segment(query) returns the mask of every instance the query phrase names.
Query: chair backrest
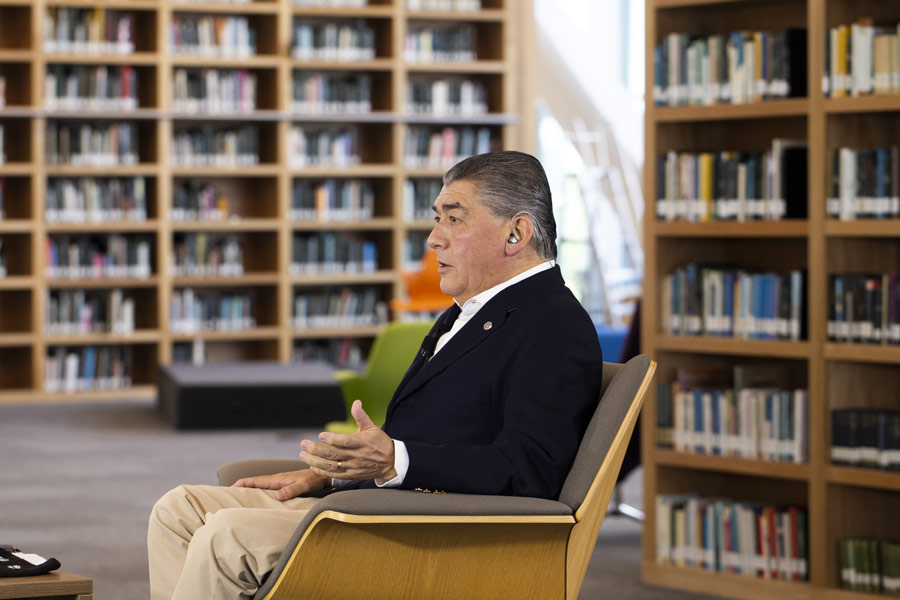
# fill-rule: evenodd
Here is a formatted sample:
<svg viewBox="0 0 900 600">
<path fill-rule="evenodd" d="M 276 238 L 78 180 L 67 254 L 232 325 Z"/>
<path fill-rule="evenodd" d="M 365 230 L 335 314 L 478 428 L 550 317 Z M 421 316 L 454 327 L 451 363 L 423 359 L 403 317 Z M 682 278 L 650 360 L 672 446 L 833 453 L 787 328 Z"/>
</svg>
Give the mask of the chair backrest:
<svg viewBox="0 0 900 600">
<path fill-rule="evenodd" d="M 625 452 L 656 365 L 647 355 L 638 355 L 623 365 L 605 363 L 600 401 L 588 426 L 571 469 L 560 494 L 560 502 L 569 505 L 575 514 L 576 522 L 570 536 L 567 553 L 567 598 L 576 598 L 578 593 L 624 457 Z"/>
<path fill-rule="evenodd" d="M 367 412 L 374 422 L 382 423 L 386 416 L 387 406 L 408 367 L 412 362 L 421 343 L 434 324 L 430 322 L 389 323 L 375 340 L 371 349 L 366 370 L 367 388 L 369 396 L 365 404 Z"/>
</svg>

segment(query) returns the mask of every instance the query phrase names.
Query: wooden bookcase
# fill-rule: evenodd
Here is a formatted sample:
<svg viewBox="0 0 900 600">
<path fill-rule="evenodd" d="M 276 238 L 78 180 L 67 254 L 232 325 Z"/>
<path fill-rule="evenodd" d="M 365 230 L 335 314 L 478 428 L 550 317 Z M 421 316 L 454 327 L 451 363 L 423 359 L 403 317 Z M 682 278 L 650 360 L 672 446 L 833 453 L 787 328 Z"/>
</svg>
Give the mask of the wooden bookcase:
<svg viewBox="0 0 900 600">
<path fill-rule="evenodd" d="M 406 165 L 404 148 L 408 127 L 488 127 L 499 147 L 534 151 L 528 82 L 523 76 L 531 43 L 531 1 L 483 0 L 481 10 L 420 11 L 408 9 L 406 0 L 370 0 L 363 6 L 306 6 L 286 0 L 254 0 L 247 2 L 179 2 L 175 0 L 0 0 L 0 75 L 6 78 L 6 105 L 0 108 L 0 123 L 5 129 L 7 162 L 0 164 L 0 177 L 6 184 L 0 232 L 9 274 L 0 280 L 0 403 L 47 402 L 154 397 L 157 365 L 171 362 L 178 346 L 203 339 L 207 362 L 234 360 L 294 360 L 294 345 L 308 341 L 355 340 L 365 352 L 383 325 L 296 328 L 293 324 L 294 293 L 307 289 L 375 286 L 385 302 L 404 293 L 402 277 L 406 236 L 429 231 L 431 222 L 404 218 L 404 183 L 411 178 L 440 179 L 445 168 L 413 168 Z M 151 276 L 146 278 L 52 280 L 46 273 L 48 241 L 59 236 L 123 234 L 151 239 Z M 145 220 L 90 223 L 46 222 L 45 213 L 46 190 L 56 179 L 144 176 L 148 209 Z M 137 108 L 120 111 L 50 110 L 45 103 L 44 77 L 50 65 L 100 65 L 133 67 L 138 85 Z M 111 123 L 120 121 L 135 124 L 139 139 L 137 164 L 110 167 L 55 165 L 46 162 L 46 129 L 53 123 Z M 135 332 L 127 334 L 51 335 L 44 332 L 48 295 L 64 290 L 108 291 L 120 288 L 135 300 Z M 48 11 L 67 8 L 134 12 L 133 53 L 50 53 L 43 40 L 44 19 Z M 45 363 L 52 348 L 91 346 L 130 347 L 134 353 L 131 388 L 70 393 L 46 391 L 44 384 Z M 176 69 L 246 69 L 257 78 L 256 107 L 251 113 L 180 113 L 172 107 Z M 178 54 L 169 46 L 170 28 L 175 21 L 191 14 L 244 18 L 255 32 L 256 54 L 245 58 L 213 58 Z M 294 183 L 327 179 L 370 181 L 376 194 L 372 219 L 294 221 L 289 216 Z M 194 290 L 253 295 L 255 327 L 234 331 L 174 332 L 170 326 L 172 295 L 188 286 Z M 295 273 L 291 267 L 294 234 L 348 233 L 375 242 L 378 268 L 366 273 Z M 371 112 L 352 114 L 297 113 L 291 105 L 294 72 L 364 74 L 371 76 Z M 172 158 L 178 133 L 190 128 L 233 129 L 250 126 L 258 131 L 258 164 L 216 167 L 185 166 Z M 318 23 L 365 23 L 375 31 L 375 58 L 349 61 L 295 58 L 293 52 L 294 24 L 298 19 Z M 488 113 L 470 116 L 410 114 L 406 107 L 407 88 L 411 77 L 465 77 L 482 81 L 488 92 Z M 173 252 L 186 237 L 203 234 L 210 240 L 233 236 L 243 244 L 244 274 L 240 276 L 189 276 L 173 271 Z M 350 166 L 298 166 L 292 163 L 291 128 L 357 127 L 361 162 Z M 476 59 L 465 62 L 409 62 L 404 55 L 406 32 L 417 24 L 473 26 L 477 36 Z M 228 196 L 231 218 L 218 221 L 179 221 L 172 217 L 173 196 L 185 182 L 211 184 Z"/>
<path fill-rule="evenodd" d="M 892 2 L 844 0 L 646 0 L 646 90 L 644 190 L 649 216 L 645 220 L 646 267 L 642 341 L 644 349 L 659 363 L 658 382 L 673 382 L 677 367 L 730 367 L 736 364 L 787 365 L 809 391 L 809 463 L 792 464 L 688 454 L 656 447 L 656 397 L 649 398 L 642 419 L 642 454 L 644 473 L 643 581 L 651 584 L 736 598 L 793 598 L 864 599 L 874 595 L 841 590 L 839 540 L 850 537 L 900 539 L 896 515 L 900 500 L 900 473 L 832 465 L 830 461 L 831 409 L 852 407 L 900 410 L 900 351 L 898 347 L 828 342 L 828 274 L 851 272 L 890 272 L 900 268 L 900 220 L 837 221 L 826 218 L 827 151 L 842 146 L 869 148 L 896 143 L 900 124 L 900 96 L 827 98 L 820 87 L 825 66 L 825 43 L 828 27 L 856 22 L 861 16 L 900 22 L 900 6 Z M 739 500 L 802 506 L 808 510 L 809 582 L 772 581 L 656 563 L 656 495 L 684 492 Z M 777 137 L 808 140 L 808 219 L 773 222 L 661 222 L 652 217 L 657 187 L 656 158 L 668 151 L 763 150 Z M 808 29 L 808 94 L 805 98 L 707 106 L 655 106 L 650 92 L 654 83 L 654 48 L 670 33 L 709 35 L 744 30 L 777 30 L 798 26 Z M 750 269 L 807 269 L 808 338 L 799 342 L 747 340 L 667 335 L 661 321 L 663 277 L 690 260 L 729 263 Z"/>
</svg>

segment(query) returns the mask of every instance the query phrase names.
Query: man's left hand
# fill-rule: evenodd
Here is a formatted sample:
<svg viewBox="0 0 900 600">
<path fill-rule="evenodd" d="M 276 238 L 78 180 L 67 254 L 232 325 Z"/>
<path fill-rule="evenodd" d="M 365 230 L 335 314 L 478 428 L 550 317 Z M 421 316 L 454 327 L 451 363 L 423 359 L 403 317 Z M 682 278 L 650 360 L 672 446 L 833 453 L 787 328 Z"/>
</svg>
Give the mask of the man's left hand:
<svg viewBox="0 0 900 600">
<path fill-rule="evenodd" d="M 363 409 L 361 400 L 355 400 L 351 408 L 351 413 L 358 426 L 358 432 L 354 434 L 339 434 L 324 432 L 319 434 L 320 444 L 305 439 L 301 444 L 300 459 L 307 463 L 313 471 L 328 477 L 351 480 L 390 480 L 397 476 L 394 466 L 394 444 L 392 439 L 372 422 Z"/>
</svg>

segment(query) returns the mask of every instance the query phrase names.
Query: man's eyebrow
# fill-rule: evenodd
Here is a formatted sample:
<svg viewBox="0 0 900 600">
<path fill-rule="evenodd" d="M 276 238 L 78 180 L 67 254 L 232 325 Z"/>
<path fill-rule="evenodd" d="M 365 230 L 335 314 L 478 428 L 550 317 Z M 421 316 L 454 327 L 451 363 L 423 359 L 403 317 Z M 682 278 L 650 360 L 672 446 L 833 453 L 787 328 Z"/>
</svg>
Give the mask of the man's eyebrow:
<svg viewBox="0 0 900 600">
<path fill-rule="evenodd" d="M 460 203 L 456 202 L 457 203 L 447 203 L 443 204 L 442 208 L 444 211 L 455 210 L 453 209 L 460 210 L 467 213 L 468 212 L 467 208 Z M 438 212 L 437 205 L 433 205 L 432 210 L 437 213 Z"/>
</svg>

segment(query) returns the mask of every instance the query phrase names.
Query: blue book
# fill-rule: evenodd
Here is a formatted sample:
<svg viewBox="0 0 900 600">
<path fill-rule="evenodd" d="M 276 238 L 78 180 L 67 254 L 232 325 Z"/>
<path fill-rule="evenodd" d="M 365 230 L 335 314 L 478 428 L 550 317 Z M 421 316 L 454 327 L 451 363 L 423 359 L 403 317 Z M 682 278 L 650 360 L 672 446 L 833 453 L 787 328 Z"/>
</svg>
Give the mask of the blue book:
<svg viewBox="0 0 900 600">
<path fill-rule="evenodd" d="M 94 382 L 96 370 L 96 350 L 94 346 L 85 346 L 83 354 L 83 372 L 82 383 L 83 389 L 90 389 L 94 386 Z"/>
</svg>

